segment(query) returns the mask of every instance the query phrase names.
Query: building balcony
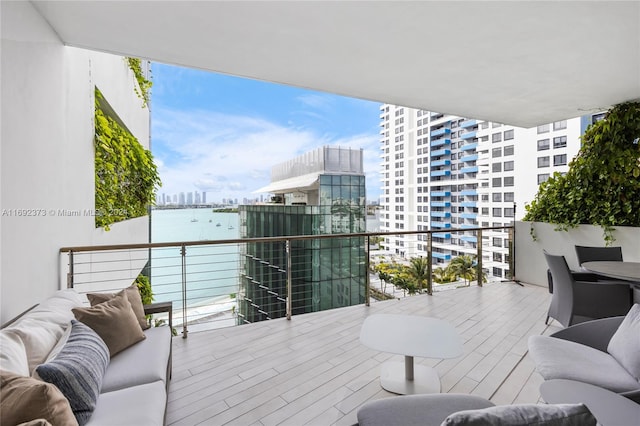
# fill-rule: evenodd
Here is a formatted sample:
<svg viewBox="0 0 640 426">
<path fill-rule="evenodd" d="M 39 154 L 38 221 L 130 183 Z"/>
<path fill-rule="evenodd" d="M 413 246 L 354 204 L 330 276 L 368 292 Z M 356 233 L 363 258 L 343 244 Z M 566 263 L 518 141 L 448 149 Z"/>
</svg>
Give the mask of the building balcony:
<svg viewBox="0 0 640 426">
<path fill-rule="evenodd" d="M 477 190 L 475 189 L 467 189 L 460 192 L 460 195 L 467 196 L 473 196 L 478 195 Z"/>
<path fill-rule="evenodd" d="M 431 222 L 430 225 L 433 228 L 451 228 L 451 224 L 447 222 Z"/>
<path fill-rule="evenodd" d="M 468 201 L 466 202 L 462 202 L 460 205 L 463 207 L 477 207 L 477 202 L 475 201 Z"/>
<path fill-rule="evenodd" d="M 479 121 L 474 119 L 470 119 L 463 122 L 460 125 L 461 128 L 468 128 L 473 127 L 478 125 Z"/>
<path fill-rule="evenodd" d="M 476 219 L 478 215 L 478 213 L 463 213 L 459 215 L 459 217 L 467 219 Z"/>
<path fill-rule="evenodd" d="M 450 207 L 451 203 L 447 201 L 432 201 L 430 204 L 431 207 Z"/>
<path fill-rule="evenodd" d="M 462 173 L 477 173 L 479 169 L 478 170 L 478 166 L 471 166 L 469 167 L 465 167 L 460 169 L 459 171 Z"/>
<path fill-rule="evenodd" d="M 433 140 L 430 144 L 431 147 L 437 147 L 445 145 L 449 145 L 451 144 L 451 140 L 446 138 L 442 138 L 442 139 Z"/>
<path fill-rule="evenodd" d="M 435 238 L 449 239 L 451 238 L 451 234 L 449 233 L 434 233 L 431 235 Z"/>
<path fill-rule="evenodd" d="M 392 357 L 402 361 L 402 356 L 386 354 L 366 347 L 359 342 L 359 333 L 364 317 L 379 313 L 421 315 L 440 318 L 451 322 L 464 339 L 464 355 L 453 359 L 416 359 L 435 367 L 441 379 L 442 392 L 475 394 L 489 398 L 497 404 L 539 401 L 538 386 L 542 379 L 535 373 L 527 356 L 527 340 L 530 335 L 552 332 L 560 328 L 553 325 L 546 327 L 544 321 L 550 297 L 546 288 L 496 282 L 445 291 L 456 286 L 434 284 L 434 296 L 421 295 L 406 297 L 389 283 L 384 287 L 395 295 L 391 301 L 371 301 L 370 306 L 362 304 L 317 312 L 300 314 L 237 326 L 233 310 L 227 310 L 228 301 L 215 300 L 213 308 L 207 307 L 195 286 L 202 280 L 200 274 L 188 268 L 186 290 L 194 307 L 183 310 L 180 303 L 174 303 L 174 323 L 179 330 L 189 326 L 188 338 L 173 338 L 173 372 L 168 397 L 166 425 L 193 424 L 355 424 L 358 408 L 367 401 L 390 395 L 379 386 L 380 365 Z M 83 284 L 82 253 L 75 251 L 74 281 L 79 292 Z M 222 252 L 246 254 L 245 243 L 215 242 Z M 189 268 L 205 263 L 194 245 L 185 251 L 195 258 L 186 262 Z M 226 270 L 225 276 L 233 277 L 237 262 L 235 258 L 214 268 Z M 112 266 L 113 256 L 110 252 L 109 259 L 90 268 L 97 271 Z M 431 251 L 433 258 L 442 261 L 450 261 L 453 255 Z M 371 285 L 381 291 L 384 285 L 372 274 Z M 432 237 L 450 239 L 451 232 L 433 232 Z M 274 265 L 274 273 L 286 275 L 281 267 Z M 240 295 L 237 288 L 229 287 L 228 291 Z M 456 246 L 456 250 L 466 253 L 464 246 Z M 470 237 L 460 236 L 463 241 L 473 242 Z M 154 288 L 158 296 L 162 297 L 162 290 Z M 448 228 L 452 225 L 431 223 Z"/>
<path fill-rule="evenodd" d="M 477 134 L 477 132 L 473 131 L 469 132 L 467 132 L 462 134 L 460 137 L 461 139 L 466 140 L 475 138 Z"/>
<path fill-rule="evenodd" d="M 546 334 L 560 329 L 553 325 L 548 329 L 543 325 L 550 297 L 546 289 L 534 286 L 521 287 L 508 283 L 497 283 L 439 292 L 433 296 L 421 295 L 394 300 L 292 317 L 291 321 L 280 319 L 239 327 L 190 334 L 188 339 L 173 338 L 173 377 L 169 389 L 167 415 L 167 425 L 204 423 L 209 424 L 339 424 L 349 425 L 357 423 L 356 412 L 367 401 L 385 397 L 398 398 L 380 388 L 379 377 L 381 365 L 391 359 L 402 362 L 402 357 L 369 349 L 359 342 L 360 327 L 366 316 L 380 313 L 422 315 L 451 321 L 464 339 L 464 353 L 461 357 L 445 360 L 416 358 L 417 363 L 425 362 L 434 367 L 441 378 L 442 393 L 469 393 L 492 399 L 495 404 L 538 403 L 538 387 L 542 380 L 527 354 L 527 340 L 530 335 Z"/>
<path fill-rule="evenodd" d="M 451 161 L 449 160 L 435 160 L 437 161 L 433 161 L 430 163 L 431 167 L 447 166 L 451 164 Z"/>
<path fill-rule="evenodd" d="M 478 155 L 476 154 L 472 155 L 463 156 L 460 160 L 464 162 L 469 162 L 478 160 Z"/>
<path fill-rule="evenodd" d="M 477 243 L 477 237 L 475 236 L 461 236 L 460 239 L 461 240 L 466 242 Z"/>
<path fill-rule="evenodd" d="M 448 254 L 436 252 L 432 252 L 432 257 L 438 259 L 444 260 L 446 261 L 451 260 L 452 256 L 451 254 Z"/>
<path fill-rule="evenodd" d="M 430 216 L 433 217 L 446 218 L 451 217 L 451 213 L 449 212 L 432 211 L 431 213 L 430 211 Z"/>
<path fill-rule="evenodd" d="M 471 144 L 466 144 L 460 148 L 463 151 L 467 151 L 474 150 L 477 148 L 478 144 L 476 143 L 469 143 Z"/>
<path fill-rule="evenodd" d="M 434 177 L 445 176 L 450 176 L 451 172 L 452 171 L 446 170 L 435 170 L 437 171 L 432 171 L 430 172 L 430 176 Z"/>
<path fill-rule="evenodd" d="M 432 137 L 436 137 L 444 135 L 447 135 L 451 133 L 451 129 L 449 128 L 439 128 L 441 129 L 434 130 L 430 132 L 430 136 Z"/>
<path fill-rule="evenodd" d="M 434 191 L 430 192 L 430 194 L 431 197 L 447 197 L 451 195 L 452 194 L 448 191 Z"/>
<path fill-rule="evenodd" d="M 452 152 L 448 149 L 442 149 L 438 150 L 432 151 L 430 153 L 430 157 L 437 157 L 445 155 L 450 155 L 451 153 Z"/>
</svg>

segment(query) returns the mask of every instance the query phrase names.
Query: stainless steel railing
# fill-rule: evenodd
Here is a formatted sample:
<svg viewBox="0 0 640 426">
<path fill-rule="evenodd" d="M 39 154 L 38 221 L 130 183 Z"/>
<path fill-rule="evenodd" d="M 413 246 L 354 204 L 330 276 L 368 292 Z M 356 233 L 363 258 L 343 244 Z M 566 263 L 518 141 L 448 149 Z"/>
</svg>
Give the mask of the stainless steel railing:
<svg viewBox="0 0 640 426">
<path fill-rule="evenodd" d="M 271 287 L 264 289 L 272 300 L 266 301 L 273 309 L 262 318 L 285 317 L 290 320 L 296 309 L 292 302 L 301 300 L 309 304 L 308 296 L 294 293 L 295 289 L 292 264 L 302 261 L 295 258 L 294 246 L 304 242 L 343 239 L 363 242 L 366 254 L 365 259 L 366 278 L 363 302 L 367 307 L 371 300 L 371 275 L 372 255 L 382 253 L 371 249 L 373 238 L 389 238 L 397 236 L 416 235 L 426 258 L 431 260 L 433 255 L 433 234 L 443 233 L 442 229 L 426 231 L 403 231 L 324 235 L 309 235 L 201 241 L 185 241 L 166 243 L 147 243 L 120 245 L 66 247 L 60 248 L 62 268 L 67 285 L 82 293 L 119 290 L 131 284 L 142 270 L 150 278 L 156 302 L 174 301 L 174 325 L 181 326 L 183 337 L 187 336 L 189 329 L 196 331 L 204 329 L 234 325 L 249 322 L 238 309 L 239 302 L 259 305 L 242 294 L 241 279 L 250 280 L 259 286 L 263 282 L 241 268 L 243 258 L 252 256 L 252 261 L 267 262 L 247 252 L 247 245 L 252 244 L 254 250 L 259 244 L 268 249 L 278 243 L 285 248 L 281 264 L 269 264 Z M 476 238 L 475 249 L 471 243 L 461 250 L 470 254 L 475 251 L 477 276 L 483 277 L 484 237 L 488 232 L 508 233 L 508 254 L 510 277 L 515 276 L 513 226 L 446 229 L 446 233 L 474 234 Z M 434 262 L 428 261 L 427 286 L 431 288 Z M 413 244 L 404 248 L 408 256 L 419 250 Z M 386 253 L 386 257 L 400 259 L 393 253 Z M 477 285 L 482 287 L 482 280 L 478 280 Z M 265 257 L 269 258 L 271 253 L 267 252 Z"/>
</svg>

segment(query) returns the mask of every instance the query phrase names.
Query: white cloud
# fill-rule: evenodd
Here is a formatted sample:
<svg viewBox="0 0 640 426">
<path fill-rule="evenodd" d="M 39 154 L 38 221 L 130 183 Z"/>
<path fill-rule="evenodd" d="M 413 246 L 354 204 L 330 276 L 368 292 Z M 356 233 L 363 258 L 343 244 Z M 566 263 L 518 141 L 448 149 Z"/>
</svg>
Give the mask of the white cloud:
<svg viewBox="0 0 640 426">
<path fill-rule="evenodd" d="M 270 167 L 323 145 L 338 145 L 348 147 L 364 148 L 365 168 L 369 193 L 376 193 L 379 186 L 378 172 L 380 167 L 379 150 L 377 135 L 359 135 L 333 140 L 326 136 L 319 136 L 308 130 L 284 127 L 258 118 L 199 111 L 178 111 L 159 109 L 154 111 L 152 135 L 153 150 L 163 183 L 160 192 L 169 195 L 196 190 L 209 192 L 207 200 L 219 201 L 223 198 L 240 198 L 252 196 L 251 192 L 270 183 Z"/>
</svg>

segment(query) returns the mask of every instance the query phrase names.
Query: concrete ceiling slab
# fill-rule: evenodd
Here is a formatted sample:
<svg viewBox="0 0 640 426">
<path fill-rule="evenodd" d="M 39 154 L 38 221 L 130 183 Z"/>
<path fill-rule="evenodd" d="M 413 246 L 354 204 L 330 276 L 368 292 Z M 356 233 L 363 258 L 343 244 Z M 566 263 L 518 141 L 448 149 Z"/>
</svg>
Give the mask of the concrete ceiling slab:
<svg viewBox="0 0 640 426">
<path fill-rule="evenodd" d="M 640 1 L 423 1 L 102 1 L 32 1 L 65 44 L 151 60 L 360 98 L 528 127 L 598 111 L 623 101 L 640 99 Z"/>
</svg>

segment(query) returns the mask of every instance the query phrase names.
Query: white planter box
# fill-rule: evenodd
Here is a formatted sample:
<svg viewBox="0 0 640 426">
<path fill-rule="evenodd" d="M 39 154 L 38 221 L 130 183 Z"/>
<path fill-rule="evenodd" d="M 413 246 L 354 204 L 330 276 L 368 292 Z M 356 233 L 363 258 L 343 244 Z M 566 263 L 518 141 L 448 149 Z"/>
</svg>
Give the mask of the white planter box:
<svg viewBox="0 0 640 426">
<path fill-rule="evenodd" d="M 543 250 L 556 255 L 564 255 L 570 268 L 579 270 L 574 245 L 597 246 L 605 246 L 603 230 L 600 226 L 588 225 L 581 225 L 568 231 L 555 231 L 556 225 L 547 223 L 515 221 L 515 269 L 516 279 L 525 283 L 547 286 L 547 277 L 546 272 L 548 268 L 543 254 Z M 640 262 L 640 227 L 617 227 L 613 233 L 615 240 L 612 246 L 621 246 L 624 260 Z M 533 224 L 536 239 L 535 242 L 529 232 Z"/>
</svg>

